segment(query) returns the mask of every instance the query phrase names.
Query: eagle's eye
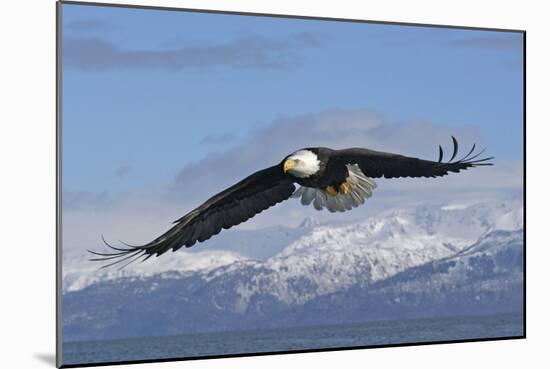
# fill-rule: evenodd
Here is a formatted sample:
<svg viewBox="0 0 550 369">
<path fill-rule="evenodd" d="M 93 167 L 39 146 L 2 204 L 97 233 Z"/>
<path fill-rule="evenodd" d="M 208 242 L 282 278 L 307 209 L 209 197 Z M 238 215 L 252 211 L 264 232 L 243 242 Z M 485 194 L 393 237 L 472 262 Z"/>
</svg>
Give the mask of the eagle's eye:
<svg viewBox="0 0 550 369">
<path fill-rule="evenodd" d="M 283 169 L 285 173 L 289 172 L 293 177 L 304 178 L 308 177 L 317 172 L 320 168 L 319 166 L 320 162 L 316 155 L 312 152 L 307 150 L 302 150 L 293 154 L 285 160 L 283 165 Z"/>
</svg>

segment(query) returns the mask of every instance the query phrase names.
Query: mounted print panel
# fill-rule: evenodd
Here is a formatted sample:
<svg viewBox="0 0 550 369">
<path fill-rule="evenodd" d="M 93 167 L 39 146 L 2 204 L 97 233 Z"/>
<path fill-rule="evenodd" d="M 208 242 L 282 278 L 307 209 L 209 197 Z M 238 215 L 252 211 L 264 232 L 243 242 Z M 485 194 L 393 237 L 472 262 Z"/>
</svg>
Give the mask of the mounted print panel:
<svg viewBox="0 0 550 369">
<path fill-rule="evenodd" d="M 58 153 L 59 157 L 58 326 L 58 366 L 74 366 L 237 356 L 525 337 L 524 238 L 524 31 L 399 24 L 364 21 L 62 2 L 58 4 Z"/>
</svg>

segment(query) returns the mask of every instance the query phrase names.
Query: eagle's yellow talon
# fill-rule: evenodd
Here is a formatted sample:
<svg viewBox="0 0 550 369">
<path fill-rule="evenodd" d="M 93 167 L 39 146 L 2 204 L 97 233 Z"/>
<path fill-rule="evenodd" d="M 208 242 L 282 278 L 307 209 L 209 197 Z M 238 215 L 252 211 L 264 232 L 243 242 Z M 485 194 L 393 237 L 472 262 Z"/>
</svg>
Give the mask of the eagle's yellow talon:
<svg viewBox="0 0 550 369">
<path fill-rule="evenodd" d="M 350 190 L 349 186 L 347 182 L 343 182 L 339 187 L 339 192 L 344 193 L 342 194 L 347 194 Z"/>
<path fill-rule="evenodd" d="M 325 189 L 325 190 L 328 194 L 332 196 L 336 196 L 338 193 L 334 187 L 332 186 L 327 186 Z"/>
</svg>

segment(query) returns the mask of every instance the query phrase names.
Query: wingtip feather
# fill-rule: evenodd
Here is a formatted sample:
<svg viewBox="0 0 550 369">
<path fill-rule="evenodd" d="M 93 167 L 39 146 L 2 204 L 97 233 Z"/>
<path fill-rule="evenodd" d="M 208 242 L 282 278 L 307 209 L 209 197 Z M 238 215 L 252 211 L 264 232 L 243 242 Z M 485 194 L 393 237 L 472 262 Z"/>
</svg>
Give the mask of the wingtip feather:
<svg viewBox="0 0 550 369">
<path fill-rule="evenodd" d="M 450 159 L 449 158 L 449 162 L 453 162 L 452 161 L 456 156 L 458 152 L 458 143 L 455 137 L 453 136 L 451 136 L 453 144 L 453 153 Z"/>
</svg>

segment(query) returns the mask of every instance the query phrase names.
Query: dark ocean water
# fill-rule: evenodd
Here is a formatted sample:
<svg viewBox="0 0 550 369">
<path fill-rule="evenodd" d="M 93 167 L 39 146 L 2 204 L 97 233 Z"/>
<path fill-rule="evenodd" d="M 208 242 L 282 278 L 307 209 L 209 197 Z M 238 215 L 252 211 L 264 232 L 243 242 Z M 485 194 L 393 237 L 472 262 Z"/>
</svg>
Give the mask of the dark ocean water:
<svg viewBox="0 0 550 369">
<path fill-rule="evenodd" d="M 524 331 L 522 314 L 501 314 L 488 316 L 440 318 L 373 322 L 352 324 L 245 331 L 193 334 L 159 337 L 150 337 L 78 342 L 65 342 L 63 348 L 63 365 L 76 364 L 194 357 L 205 356 L 331 348 L 455 340 L 522 336 Z"/>
</svg>

